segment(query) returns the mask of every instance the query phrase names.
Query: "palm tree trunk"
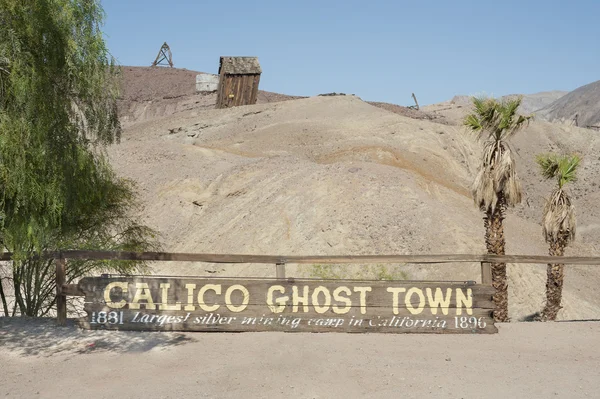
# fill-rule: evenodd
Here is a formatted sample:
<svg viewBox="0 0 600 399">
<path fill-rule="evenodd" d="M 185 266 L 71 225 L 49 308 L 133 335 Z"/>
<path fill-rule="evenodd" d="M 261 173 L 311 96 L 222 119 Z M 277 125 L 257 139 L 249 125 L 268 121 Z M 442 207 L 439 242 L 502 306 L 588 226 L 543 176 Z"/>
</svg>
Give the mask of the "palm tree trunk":
<svg viewBox="0 0 600 399">
<path fill-rule="evenodd" d="M 501 255 L 505 255 L 505 241 L 503 227 L 504 211 L 506 204 L 504 197 L 500 196 L 497 206 L 494 211 L 487 211 L 484 219 L 484 223 L 486 230 L 486 246 L 489 254 Z M 506 263 L 491 263 L 492 281 L 492 285 L 496 291 L 493 297 L 495 306 L 494 315 L 495 322 L 509 322 L 508 311 L 508 286 L 506 268 Z"/>
<path fill-rule="evenodd" d="M 564 283 L 564 264 L 548 264 L 547 269 L 546 298 L 546 303 L 541 315 L 541 321 L 552 321 L 556 320 L 557 315 L 561 307 L 563 283 Z M 549 252 L 550 256 L 563 256 L 567 242 L 565 238 L 560 236 L 551 242 Z"/>
</svg>

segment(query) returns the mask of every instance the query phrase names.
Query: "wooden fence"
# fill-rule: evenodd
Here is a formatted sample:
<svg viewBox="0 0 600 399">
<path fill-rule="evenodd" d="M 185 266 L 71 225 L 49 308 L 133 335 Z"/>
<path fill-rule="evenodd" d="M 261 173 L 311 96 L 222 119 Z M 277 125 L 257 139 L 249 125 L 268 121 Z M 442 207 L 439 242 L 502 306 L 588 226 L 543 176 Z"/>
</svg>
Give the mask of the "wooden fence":
<svg viewBox="0 0 600 399">
<path fill-rule="evenodd" d="M 285 279 L 285 264 L 343 264 L 386 263 L 437 264 L 460 263 L 481 263 L 481 276 L 482 284 L 491 284 L 491 263 L 534 264 L 596 265 L 600 265 L 600 257 L 562 257 L 521 255 L 457 254 L 435 255 L 368 255 L 346 256 L 295 256 L 261 255 L 216 254 L 149 252 L 87 251 L 78 250 L 50 252 L 39 255 L 47 259 L 54 258 L 56 263 L 57 309 L 57 318 L 60 325 L 65 325 L 67 316 L 66 296 L 82 296 L 83 294 L 75 284 L 65 284 L 67 259 L 104 260 L 168 261 L 177 261 L 236 264 L 240 263 L 251 264 L 275 264 L 276 279 Z M 0 257 L 0 261 L 8 261 L 12 259 L 12 253 L 2 253 Z"/>
</svg>

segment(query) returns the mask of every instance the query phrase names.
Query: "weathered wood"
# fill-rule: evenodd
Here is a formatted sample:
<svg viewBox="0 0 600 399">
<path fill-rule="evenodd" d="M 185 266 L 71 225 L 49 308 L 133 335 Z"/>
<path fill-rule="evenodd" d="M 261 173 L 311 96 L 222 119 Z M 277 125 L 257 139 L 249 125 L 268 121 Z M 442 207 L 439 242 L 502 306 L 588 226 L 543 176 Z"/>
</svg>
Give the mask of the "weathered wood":
<svg viewBox="0 0 600 399">
<path fill-rule="evenodd" d="M 262 71 L 256 57 L 221 57 L 220 61 L 219 76 L 219 85 L 217 91 L 217 99 L 216 108 L 224 108 L 243 105 L 248 105 L 255 104 L 257 100 L 259 79 Z"/>
<path fill-rule="evenodd" d="M 285 271 L 285 264 L 283 263 L 277 263 L 276 266 L 276 275 L 277 279 L 285 279 L 286 274 Z"/>
<path fill-rule="evenodd" d="M 56 296 L 57 318 L 57 323 L 62 326 L 66 325 L 67 314 L 66 301 L 66 296 L 63 292 L 63 287 L 66 281 L 66 260 L 60 256 L 59 258 L 55 259 L 56 273 Z"/>
<path fill-rule="evenodd" d="M 491 264 L 488 262 L 481 262 L 481 276 L 482 284 L 489 285 L 493 284 L 492 283 L 492 279 Z"/>
<path fill-rule="evenodd" d="M 315 263 L 326 264 L 386 263 L 412 263 L 419 264 L 436 263 L 440 264 L 449 263 L 478 263 L 482 262 L 497 263 L 530 264 L 554 264 L 558 263 L 570 265 L 586 265 L 591 266 L 600 265 L 600 257 L 563 257 L 520 255 L 455 254 L 441 255 L 371 255 L 349 256 L 301 256 L 267 255 L 219 254 L 183 253 L 149 252 L 101 251 L 93 251 L 74 250 L 61 252 L 66 259 L 113 260 L 166 261 L 182 261 L 216 263 L 243 263 L 266 264 L 284 263 L 289 264 L 311 264 Z M 7 261 L 12 259 L 12 253 L 6 252 L 0 255 L 0 261 Z M 46 252 L 41 255 L 46 258 L 53 258 L 58 256 L 59 252 Z"/>
<path fill-rule="evenodd" d="M 288 313 L 265 315 L 257 306 L 250 306 L 243 316 L 229 312 L 207 312 L 192 314 L 188 317 L 186 313 L 163 310 L 160 314 L 128 309 L 115 311 L 109 308 L 86 308 L 86 312 L 95 312 L 96 317 L 93 321 L 90 316 L 80 320 L 80 326 L 87 329 L 99 329 L 129 331 L 177 331 L 200 332 L 304 332 L 323 333 L 327 332 L 348 333 L 425 333 L 448 334 L 492 334 L 497 332 L 490 310 L 474 309 L 471 316 L 456 316 L 442 315 L 427 318 L 415 316 L 404 311 L 395 316 L 382 308 L 373 308 L 369 315 L 362 317 L 356 312 L 342 316 L 329 313 L 323 314 L 304 314 L 300 316 Z M 101 311 L 107 312 L 107 317 L 113 318 L 117 324 L 105 323 L 100 325 L 97 321 Z M 117 323 L 121 317 L 124 324 Z M 111 311 L 117 313 L 109 317 Z M 456 327 L 463 323 L 464 328 Z"/>
<path fill-rule="evenodd" d="M 245 105 L 251 105 L 255 104 L 255 102 L 252 95 L 254 87 L 255 76 L 250 74 L 247 78 L 247 82 L 245 87 L 244 89 Z"/>
<path fill-rule="evenodd" d="M 352 286 L 391 287 L 400 287 L 407 286 L 425 290 L 434 286 L 444 290 L 458 288 L 464 290 L 470 289 L 473 297 L 477 302 L 479 307 L 493 309 L 494 305 L 491 301 L 494 290 L 491 286 L 479 285 L 472 281 L 445 282 L 427 281 L 384 281 L 362 280 L 341 280 L 257 278 L 217 278 L 179 277 L 150 277 L 139 276 L 127 277 L 88 277 L 81 279 L 78 285 L 80 291 L 86 293 L 85 303 L 97 302 L 104 303 L 106 296 L 97 293 L 113 282 L 126 282 L 127 293 L 122 295 L 120 288 L 115 288 L 116 292 L 110 291 L 112 301 L 122 301 L 131 302 L 135 296 L 137 284 L 147 284 L 149 290 L 154 294 L 153 301 L 154 305 L 177 303 L 187 304 L 189 299 L 186 284 L 195 284 L 198 288 L 206 284 L 220 284 L 223 294 L 218 295 L 211 289 L 203 295 L 206 302 L 216 301 L 218 296 L 224 294 L 227 287 L 242 285 L 248 289 L 249 299 L 249 304 L 263 304 L 266 293 L 264 287 L 277 285 L 285 288 L 281 295 L 292 295 L 293 287 L 323 287 L 332 292 L 340 286 Z M 370 307 L 385 301 L 390 294 L 385 291 L 369 294 L 364 303 Z M 452 296 L 446 307 L 456 307 L 456 297 Z M 420 299 L 416 296 L 411 296 L 409 303 L 414 305 L 419 303 Z M 161 284 L 168 284 L 169 288 L 163 295 Z M 234 294 L 232 299 L 241 299 L 241 294 Z M 398 305 L 402 307 L 407 304 L 406 300 Z M 231 303 L 222 302 L 226 305 Z"/>
<path fill-rule="evenodd" d="M 412 93 L 412 98 L 413 98 L 415 102 L 416 110 L 419 110 L 420 108 L 416 97 L 414 93 Z"/>
<path fill-rule="evenodd" d="M 131 330 L 230 331 L 242 331 L 383 332 L 397 333 L 410 332 L 443 333 L 492 333 L 497 331 L 491 318 L 493 288 L 471 282 L 431 282 L 331 280 L 228 279 L 116 277 L 83 278 L 78 285 L 85 294 L 85 309 L 88 313 L 84 327 Z"/>
<path fill-rule="evenodd" d="M 248 75 L 242 75 L 238 80 L 237 78 L 236 98 L 235 105 L 237 106 L 244 105 L 248 105 L 245 103 L 245 99 L 244 95 L 248 79 Z"/>
<path fill-rule="evenodd" d="M 164 65 L 162 61 L 166 60 L 168 64 L 171 68 L 174 66 L 172 59 L 172 54 L 170 48 L 166 42 L 165 41 L 158 53 L 156 58 L 152 64 L 151 66 Z"/>
<path fill-rule="evenodd" d="M 256 104 L 257 102 L 259 85 L 260 81 L 260 75 L 255 75 L 253 82 L 253 88 L 251 96 L 251 100 L 250 104 Z"/>
<path fill-rule="evenodd" d="M 224 75 L 222 72 L 219 76 L 219 81 L 217 89 L 217 94 L 216 107 L 217 109 L 222 108 L 223 101 L 224 85 Z"/>
<path fill-rule="evenodd" d="M 81 290 L 77 284 L 64 284 L 62 287 L 62 295 L 71 296 L 85 296 L 85 293 Z"/>
<path fill-rule="evenodd" d="M 246 75 L 244 80 L 242 92 L 242 104 L 247 105 L 253 104 L 251 102 L 251 97 L 253 82 L 253 75 Z"/>
</svg>

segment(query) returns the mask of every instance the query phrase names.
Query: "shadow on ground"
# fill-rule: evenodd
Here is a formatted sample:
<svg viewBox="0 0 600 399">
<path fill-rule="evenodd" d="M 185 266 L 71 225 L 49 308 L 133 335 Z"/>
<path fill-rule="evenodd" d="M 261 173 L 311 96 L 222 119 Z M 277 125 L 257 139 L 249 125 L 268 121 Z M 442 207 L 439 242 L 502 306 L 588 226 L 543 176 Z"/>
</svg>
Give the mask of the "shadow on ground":
<svg viewBox="0 0 600 399">
<path fill-rule="evenodd" d="M 0 317 L 0 350 L 12 352 L 17 355 L 28 356 L 51 356 L 58 353 L 73 354 L 82 354 L 105 351 L 125 353 L 130 352 L 144 352 L 152 350 L 159 350 L 195 341 L 195 339 L 182 333 L 170 332 L 140 332 L 118 331 L 93 331 L 80 329 L 73 320 L 69 320 L 66 327 L 57 326 L 55 319 L 45 318 L 14 318 Z"/>
</svg>

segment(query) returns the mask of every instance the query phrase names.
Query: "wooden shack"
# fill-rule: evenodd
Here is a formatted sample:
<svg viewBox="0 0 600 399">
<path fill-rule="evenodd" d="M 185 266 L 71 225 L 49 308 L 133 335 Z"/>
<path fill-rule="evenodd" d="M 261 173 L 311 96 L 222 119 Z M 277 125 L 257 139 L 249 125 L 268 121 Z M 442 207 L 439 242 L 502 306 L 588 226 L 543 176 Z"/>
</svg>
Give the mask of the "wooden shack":
<svg viewBox="0 0 600 399">
<path fill-rule="evenodd" d="M 219 76 L 219 84 L 217 92 L 216 108 L 225 108 L 243 105 L 247 105 L 256 104 L 260 77 L 262 71 L 257 57 L 220 57 Z"/>
</svg>

